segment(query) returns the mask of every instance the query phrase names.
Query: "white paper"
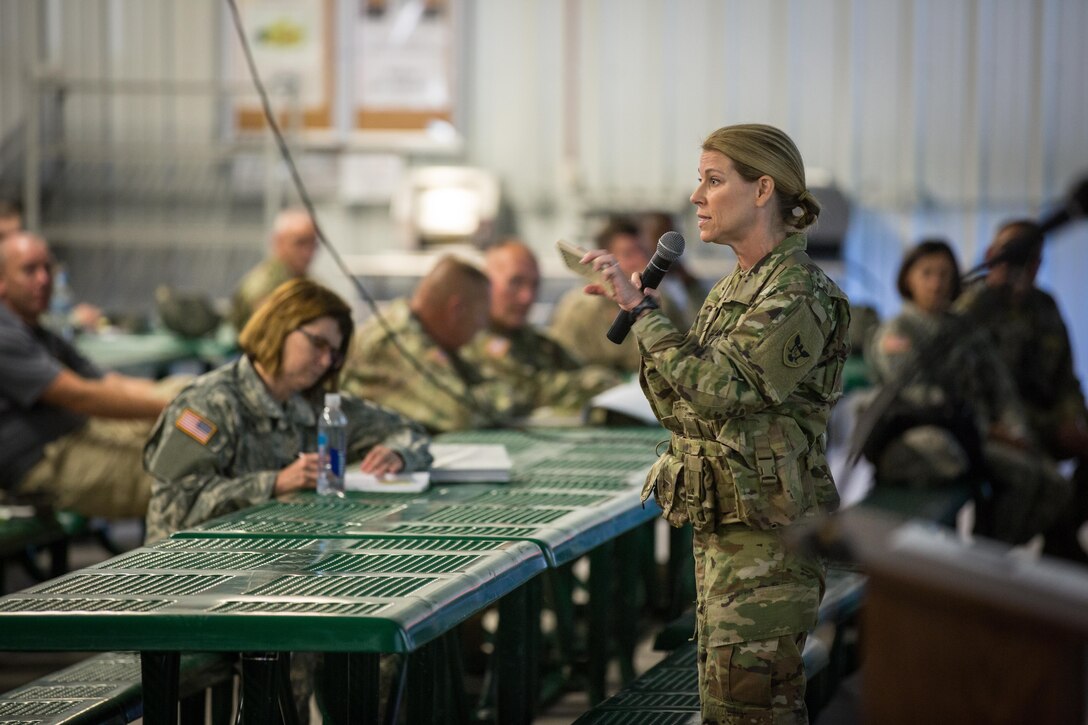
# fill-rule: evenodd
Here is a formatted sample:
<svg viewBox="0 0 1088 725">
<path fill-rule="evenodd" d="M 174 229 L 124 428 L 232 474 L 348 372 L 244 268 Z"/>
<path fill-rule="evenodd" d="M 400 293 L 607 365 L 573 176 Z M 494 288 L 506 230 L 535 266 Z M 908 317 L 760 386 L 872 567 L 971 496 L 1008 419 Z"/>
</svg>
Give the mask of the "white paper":
<svg viewBox="0 0 1088 725">
<path fill-rule="evenodd" d="M 658 421 L 648 401 L 637 380 L 632 380 L 604 391 L 591 399 L 589 407 L 610 410 L 644 422 L 653 425 L 657 425 Z"/>
<path fill-rule="evenodd" d="M 434 443 L 429 448 L 434 459 L 431 469 L 431 477 L 432 481 L 481 482 L 509 482 L 512 462 L 504 445 L 498 444 L 450 444 Z"/>
<path fill-rule="evenodd" d="M 429 488 L 430 476 L 428 472 L 408 472 L 378 476 L 355 470 L 345 473 L 345 487 L 347 491 L 393 493 L 412 493 L 425 491 Z"/>
</svg>

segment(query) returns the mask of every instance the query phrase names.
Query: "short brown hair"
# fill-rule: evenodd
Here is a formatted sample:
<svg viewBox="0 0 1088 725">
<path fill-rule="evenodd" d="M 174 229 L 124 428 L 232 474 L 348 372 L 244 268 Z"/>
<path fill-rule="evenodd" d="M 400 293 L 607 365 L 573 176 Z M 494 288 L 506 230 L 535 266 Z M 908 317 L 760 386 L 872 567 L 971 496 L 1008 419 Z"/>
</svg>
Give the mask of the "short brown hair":
<svg viewBox="0 0 1088 725">
<path fill-rule="evenodd" d="M 324 317 L 331 317 L 336 321 L 342 337 L 337 364 L 332 365 L 314 387 L 332 391 L 336 389 L 339 369 L 349 348 L 354 326 L 350 307 L 335 293 L 307 278 L 297 278 L 284 283 L 275 289 L 256 310 L 239 334 L 239 345 L 245 354 L 272 375 L 278 374 L 282 364 L 282 353 L 287 336 L 306 323 Z"/>
</svg>

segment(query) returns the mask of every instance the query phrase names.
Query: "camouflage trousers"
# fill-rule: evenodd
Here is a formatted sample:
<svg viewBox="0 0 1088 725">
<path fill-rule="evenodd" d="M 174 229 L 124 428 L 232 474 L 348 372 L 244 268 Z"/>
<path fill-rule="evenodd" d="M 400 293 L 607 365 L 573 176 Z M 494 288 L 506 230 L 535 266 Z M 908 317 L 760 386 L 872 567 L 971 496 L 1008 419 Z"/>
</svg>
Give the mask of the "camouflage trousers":
<svg viewBox="0 0 1088 725">
<path fill-rule="evenodd" d="M 741 524 L 720 525 L 714 532 L 694 532 L 694 547 L 697 599 L 697 625 L 699 681 L 703 723 L 759 725 L 808 723 L 804 699 L 806 684 L 802 653 L 807 631 L 815 624 L 824 585 L 824 566 L 790 552 L 784 546 L 782 530 L 755 530 Z"/>
<path fill-rule="evenodd" d="M 26 474 L 16 489 L 19 494 L 44 499 L 56 508 L 74 511 L 86 516 L 110 518 L 144 518 L 151 492 L 151 477 L 144 471 L 142 459 L 143 448 L 151 428 L 151 421 L 133 421 L 92 418 L 82 428 L 45 445 L 42 459 Z"/>
<path fill-rule="evenodd" d="M 321 653 L 303 652 L 293 652 L 290 657 L 290 679 L 292 694 L 296 709 L 296 714 L 299 725 L 308 725 L 311 720 L 310 699 L 316 694 L 317 708 L 325 720 L 326 711 L 323 682 L 325 677 L 325 660 Z M 399 654 L 384 654 L 380 656 L 379 674 L 379 721 L 384 722 L 397 675 L 402 666 L 404 658 Z"/>
</svg>

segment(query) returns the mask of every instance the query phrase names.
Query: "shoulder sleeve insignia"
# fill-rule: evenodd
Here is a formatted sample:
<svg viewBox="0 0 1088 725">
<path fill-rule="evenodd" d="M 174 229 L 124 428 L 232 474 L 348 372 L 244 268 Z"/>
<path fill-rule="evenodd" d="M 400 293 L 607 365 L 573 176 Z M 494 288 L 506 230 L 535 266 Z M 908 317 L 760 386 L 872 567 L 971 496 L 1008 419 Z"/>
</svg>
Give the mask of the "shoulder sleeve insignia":
<svg viewBox="0 0 1088 725">
<path fill-rule="evenodd" d="M 488 356 L 495 359 L 500 359 L 506 357 L 511 347 L 509 339 L 496 335 L 488 338 L 485 345 L 485 349 Z"/>
<path fill-rule="evenodd" d="M 175 423 L 175 427 L 188 435 L 201 444 L 206 446 L 217 431 L 217 426 L 190 408 L 185 408 Z"/>
<path fill-rule="evenodd" d="M 804 365 L 811 356 L 808 350 L 806 350 L 799 331 L 787 339 L 783 351 L 783 361 L 786 366 L 795 368 Z"/>
</svg>

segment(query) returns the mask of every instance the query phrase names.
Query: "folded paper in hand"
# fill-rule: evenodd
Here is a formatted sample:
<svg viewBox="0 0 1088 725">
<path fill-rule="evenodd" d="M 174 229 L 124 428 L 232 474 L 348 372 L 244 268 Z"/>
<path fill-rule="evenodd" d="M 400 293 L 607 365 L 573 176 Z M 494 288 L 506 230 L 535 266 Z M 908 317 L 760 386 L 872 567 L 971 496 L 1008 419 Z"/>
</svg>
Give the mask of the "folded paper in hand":
<svg viewBox="0 0 1088 725">
<path fill-rule="evenodd" d="M 430 475 L 432 482 L 509 482 L 512 463 L 505 446 L 500 444 L 467 444 L 435 443 L 429 446 L 433 459 Z"/>
</svg>

